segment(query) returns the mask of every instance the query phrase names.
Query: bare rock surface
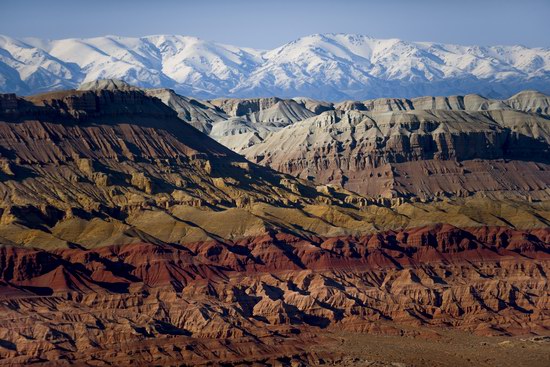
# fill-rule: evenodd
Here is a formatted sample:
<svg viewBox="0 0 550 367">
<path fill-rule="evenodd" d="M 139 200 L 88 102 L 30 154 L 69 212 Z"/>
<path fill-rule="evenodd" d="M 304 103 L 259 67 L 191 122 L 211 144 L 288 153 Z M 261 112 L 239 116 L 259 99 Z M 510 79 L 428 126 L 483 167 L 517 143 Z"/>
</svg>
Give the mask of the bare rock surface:
<svg viewBox="0 0 550 367">
<path fill-rule="evenodd" d="M 438 328 L 468 331 L 476 336 L 547 335 L 550 325 L 547 273 L 550 259 L 548 230 L 518 231 L 502 228 L 459 229 L 451 226 L 436 226 L 397 232 L 387 232 L 365 237 L 319 238 L 307 241 L 297 237 L 280 235 L 252 238 L 235 242 L 201 242 L 184 246 L 143 244 L 104 247 L 92 250 L 68 249 L 48 252 L 7 246 L 0 248 L 0 310 L 1 364 L 41 362 L 54 364 L 60 359 L 73 362 L 91 358 L 104 365 L 142 363 L 201 365 L 210 363 L 279 362 L 286 366 L 294 363 L 317 364 L 324 360 L 343 361 L 339 352 L 326 353 L 334 333 L 342 332 L 438 338 Z M 536 363 L 543 363 L 544 352 L 532 357 Z"/>
<path fill-rule="evenodd" d="M 545 116 L 506 109 L 489 111 L 419 110 L 400 110 L 388 112 L 377 112 L 373 110 L 328 111 L 275 132 L 261 142 L 243 150 L 243 154 L 252 161 L 303 178 L 326 184 L 333 183 L 366 196 L 431 198 L 439 196 L 461 196 L 476 192 L 483 192 L 491 196 L 517 194 L 548 200 L 550 181 L 550 168 L 548 159 L 550 136 L 550 120 Z"/>
<path fill-rule="evenodd" d="M 336 186 L 318 185 L 253 164 L 185 123 L 169 108 L 158 99 L 142 91 L 108 82 L 105 86 L 86 91 L 57 92 L 25 98 L 4 94 L 0 126 L 2 162 L 0 238 L 7 242 L 30 247 L 91 247 L 141 242 L 173 242 L 182 243 L 221 238 L 234 239 L 267 234 L 278 231 L 306 236 L 323 236 L 358 235 L 388 229 L 420 226 L 437 222 L 459 226 L 510 225 L 523 229 L 546 227 L 550 219 L 548 203 L 543 194 L 547 177 L 544 163 L 533 162 L 531 175 L 523 174 L 522 167 L 528 163 L 491 161 L 461 166 L 448 160 L 444 165 L 431 164 L 432 153 L 420 145 L 407 154 L 435 174 L 440 170 L 450 180 L 468 170 L 478 183 L 471 191 L 499 190 L 502 181 L 515 180 L 517 195 L 495 203 L 491 198 L 462 191 L 463 185 L 440 181 L 438 190 L 452 192 L 453 196 L 432 204 L 415 201 L 388 200 L 362 196 Z M 504 128 L 485 116 L 474 124 L 469 120 L 440 124 L 416 122 L 419 118 L 428 119 L 432 114 L 418 117 L 404 116 L 399 126 L 428 130 L 455 131 L 454 125 L 462 126 L 477 144 L 472 151 L 469 145 L 445 146 L 444 156 L 468 158 L 474 153 L 491 157 L 495 153 L 486 146 L 486 139 L 499 140 Z M 333 111 L 322 113 L 324 127 L 318 126 L 318 117 L 307 119 L 318 131 L 370 125 L 372 135 L 381 129 L 389 134 L 397 129 L 395 120 L 388 117 L 377 125 L 361 112 L 348 113 Z M 374 148 L 369 139 L 355 146 L 370 149 L 373 161 L 392 161 L 397 153 L 389 154 Z M 399 173 L 383 166 L 367 183 L 386 180 L 390 186 Z M 526 144 L 513 147 L 519 155 L 527 156 L 533 147 Z M 418 185 L 417 178 L 400 175 L 422 189 L 433 190 L 428 184 Z M 493 176 L 498 184 L 486 177 L 487 164 L 495 166 Z M 280 145 L 289 155 L 297 144 L 290 147 Z M 533 130 L 543 123 L 533 117 Z M 321 147 L 325 144 L 320 135 L 315 144 Z M 297 133 L 291 137 L 297 140 L 308 137 Z M 406 144 L 398 140 L 391 144 L 397 147 Z M 324 136 L 331 142 L 331 133 Z"/>
</svg>

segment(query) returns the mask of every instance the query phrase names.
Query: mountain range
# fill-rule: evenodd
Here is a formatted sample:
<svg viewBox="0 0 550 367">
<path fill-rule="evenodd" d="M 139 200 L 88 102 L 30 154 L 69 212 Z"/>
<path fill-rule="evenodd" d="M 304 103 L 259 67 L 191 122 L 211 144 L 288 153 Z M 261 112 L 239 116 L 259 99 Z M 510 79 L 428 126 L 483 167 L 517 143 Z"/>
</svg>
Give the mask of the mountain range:
<svg viewBox="0 0 550 367">
<path fill-rule="evenodd" d="M 448 95 L 476 93 L 495 98 L 507 98 L 523 89 L 534 89 L 550 94 L 550 50 L 546 48 L 529 48 L 522 46 L 466 46 L 425 42 L 408 42 L 397 39 L 376 39 L 362 35 L 340 34 L 316 34 L 301 38 L 271 50 L 261 50 L 225 45 L 188 36 L 162 35 L 137 38 L 110 36 L 85 39 L 46 40 L 34 38 L 16 39 L 0 35 L 0 92 L 15 92 L 21 94 L 33 94 L 51 90 L 75 88 L 81 84 L 99 79 L 117 78 L 141 87 L 170 88 L 183 95 L 207 99 L 219 97 L 304 97 L 334 101 L 386 97 L 416 97 L 426 95 Z"/>
</svg>

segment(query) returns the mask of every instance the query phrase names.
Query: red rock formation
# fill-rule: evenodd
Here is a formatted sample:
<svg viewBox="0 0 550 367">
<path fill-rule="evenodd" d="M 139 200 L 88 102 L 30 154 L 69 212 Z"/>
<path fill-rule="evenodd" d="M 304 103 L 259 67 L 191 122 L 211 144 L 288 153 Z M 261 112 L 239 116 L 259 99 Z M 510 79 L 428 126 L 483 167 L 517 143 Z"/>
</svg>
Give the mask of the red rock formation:
<svg viewBox="0 0 550 367">
<path fill-rule="evenodd" d="M 550 300 L 546 274 L 550 269 L 550 229 L 525 231 L 485 227 L 464 229 L 443 225 L 357 237 L 307 239 L 281 234 L 230 242 L 203 242 L 185 245 L 151 244 L 145 243 L 85 250 L 67 249 L 49 251 L 0 246 L 0 306 L 3 316 L 0 322 L 0 341 L 13 348 L 0 348 L 0 358 L 13 363 L 26 363 L 64 358 L 77 361 L 87 356 L 109 363 L 154 360 L 158 363 L 173 363 L 181 358 L 191 365 L 211 360 L 228 361 L 305 352 L 290 342 L 298 338 L 309 346 L 315 343 L 308 337 L 333 328 L 373 333 L 389 319 L 396 325 L 451 326 L 484 335 L 490 334 L 545 333 L 550 329 Z"/>
</svg>

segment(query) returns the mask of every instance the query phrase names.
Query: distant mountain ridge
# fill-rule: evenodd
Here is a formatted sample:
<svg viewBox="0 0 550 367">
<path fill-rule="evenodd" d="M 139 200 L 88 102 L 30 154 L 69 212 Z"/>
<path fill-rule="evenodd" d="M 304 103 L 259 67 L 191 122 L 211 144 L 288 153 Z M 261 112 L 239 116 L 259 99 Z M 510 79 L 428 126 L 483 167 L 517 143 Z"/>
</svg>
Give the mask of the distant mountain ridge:
<svg viewBox="0 0 550 367">
<path fill-rule="evenodd" d="M 550 49 L 518 46 L 465 46 L 424 42 L 407 42 L 397 39 L 376 39 L 362 35 L 336 34 L 317 34 L 303 37 L 272 50 L 261 50 L 224 45 L 187 36 L 160 35 L 137 38 L 110 36 L 85 39 L 42 40 L 38 39 L 16 39 L 0 35 L 0 92 L 15 92 L 19 94 L 30 94 L 59 89 L 76 88 L 82 83 L 100 79 L 117 78 L 141 87 L 154 88 L 171 88 L 180 94 L 201 98 L 234 97 L 246 98 L 276 96 L 285 98 L 299 96 L 333 101 L 387 97 L 402 97 L 409 98 L 427 95 L 448 95 L 477 93 L 494 98 L 506 98 L 522 90 L 533 89 L 550 94 Z"/>
</svg>

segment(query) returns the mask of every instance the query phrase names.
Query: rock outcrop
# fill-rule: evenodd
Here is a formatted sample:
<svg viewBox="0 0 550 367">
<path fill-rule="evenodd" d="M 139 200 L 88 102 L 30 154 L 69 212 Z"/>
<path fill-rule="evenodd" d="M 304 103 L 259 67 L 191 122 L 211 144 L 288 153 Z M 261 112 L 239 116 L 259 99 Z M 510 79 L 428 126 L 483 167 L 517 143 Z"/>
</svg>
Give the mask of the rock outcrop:
<svg viewBox="0 0 550 367">
<path fill-rule="evenodd" d="M 475 94 L 470 94 L 463 96 L 429 96 L 413 98 L 409 99 L 405 98 L 381 98 L 363 101 L 346 101 L 334 104 L 334 109 L 347 111 L 352 110 L 362 110 L 376 112 L 409 111 L 416 110 L 435 110 L 458 111 L 481 111 L 504 110 L 512 110 L 543 115 L 548 115 L 549 111 L 550 97 L 537 91 L 527 90 L 518 93 L 507 99 L 491 99 Z"/>
<path fill-rule="evenodd" d="M 241 152 L 252 161 L 298 177 L 322 183 L 333 183 L 367 196 L 394 197 L 419 197 L 425 199 L 446 196 L 462 196 L 481 191 L 488 195 L 519 195 L 548 200 L 550 180 L 550 163 L 548 159 L 550 148 L 550 120 L 545 116 L 511 110 L 473 111 L 399 109 L 391 112 L 378 112 L 375 108 L 364 110 L 330 111 L 277 131 L 251 147 L 245 149 Z"/>
<path fill-rule="evenodd" d="M 174 111 L 157 99 L 137 90 L 100 89 L 88 91 L 58 92 L 21 99 L 11 95 L 3 95 L 0 116 L 0 134 L 3 171 L 0 184 L 2 223 L 8 227 L 18 225 L 36 230 L 62 222 L 106 218 L 110 221 L 122 221 L 135 211 L 174 208 L 179 205 L 200 207 L 206 210 L 217 210 L 250 205 L 257 202 L 291 208 L 298 200 L 303 204 L 338 200 L 317 192 L 314 186 L 250 163 L 240 156 L 209 138 L 179 119 Z M 21 235 L 21 230 L 5 229 L 10 237 Z M 42 241 L 30 238 L 28 244 L 38 245 Z M 290 190 L 283 182 L 292 182 Z M 47 229 L 46 238 L 53 234 Z M 53 241 L 49 245 L 65 242 Z"/>
<path fill-rule="evenodd" d="M 335 104 L 302 98 L 292 100 L 275 98 L 245 99 L 220 99 L 202 102 L 179 96 L 169 90 L 146 90 L 147 94 L 157 96 L 178 112 L 180 117 L 232 150 L 243 154 L 252 161 L 304 179 L 309 179 L 321 184 L 335 184 L 367 196 L 391 198 L 398 197 L 430 200 L 434 198 L 464 196 L 481 192 L 491 197 L 520 195 L 533 200 L 548 199 L 548 154 L 549 130 L 548 115 L 549 97 L 536 91 L 524 91 L 504 100 L 490 99 L 477 95 L 441 97 L 397 98 L 386 98 L 364 101 L 347 101 Z"/>
</svg>

